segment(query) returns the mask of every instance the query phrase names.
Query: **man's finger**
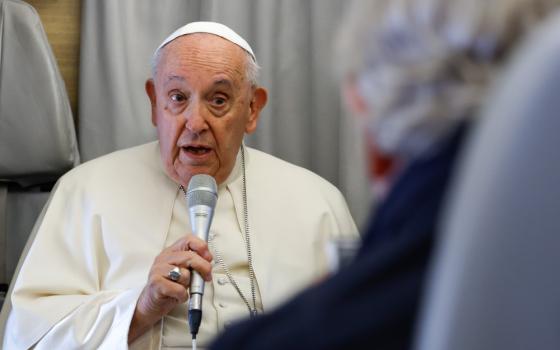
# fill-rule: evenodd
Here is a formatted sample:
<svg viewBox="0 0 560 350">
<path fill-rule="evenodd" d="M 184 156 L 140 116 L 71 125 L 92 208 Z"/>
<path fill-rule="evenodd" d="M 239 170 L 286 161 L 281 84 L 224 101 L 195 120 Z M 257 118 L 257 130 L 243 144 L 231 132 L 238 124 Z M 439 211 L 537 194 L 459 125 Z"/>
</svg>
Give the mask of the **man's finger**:
<svg viewBox="0 0 560 350">
<path fill-rule="evenodd" d="M 184 285 L 172 281 L 163 276 L 159 277 L 158 282 L 155 286 L 156 297 L 161 300 L 168 298 L 174 299 L 179 303 L 185 302 L 188 298 L 188 293 L 187 289 Z"/>
<path fill-rule="evenodd" d="M 193 251 L 184 252 L 173 252 L 165 256 L 166 261 L 165 262 L 170 265 L 178 266 L 187 269 L 193 269 L 200 273 L 203 278 L 207 281 L 211 281 L 211 275 L 212 265 L 208 260 L 204 259 L 195 252 Z"/>
<path fill-rule="evenodd" d="M 190 284 L 191 275 L 191 271 L 187 268 L 169 264 L 165 264 L 158 268 L 157 273 L 168 279 L 172 281 L 180 284 L 188 288 Z M 177 279 L 173 278 L 178 275 Z"/>
<path fill-rule="evenodd" d="M 191 234 L 189 234 L 184 237 L 178 240 L 165 250 L 164 251 L 174 252 L 181 251 L 193 251 L 206 260 L 210 262 L 213 258 L 211 253 L 209 251 L 207 242 L 206 242 L 195 236 Z"/>
</svg>

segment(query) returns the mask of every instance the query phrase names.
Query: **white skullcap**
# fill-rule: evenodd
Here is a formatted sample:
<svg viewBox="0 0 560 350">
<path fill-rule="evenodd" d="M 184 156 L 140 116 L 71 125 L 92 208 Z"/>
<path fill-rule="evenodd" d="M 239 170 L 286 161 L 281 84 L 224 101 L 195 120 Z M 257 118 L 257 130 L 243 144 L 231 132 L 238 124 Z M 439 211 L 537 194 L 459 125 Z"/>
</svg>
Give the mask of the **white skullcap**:
<svg viewBox="0 0 560 350">
<path fill-rule="evenodd" d="M 158 52 L 159 50 L 170 42 L 181 36 L 196 33 L 207 33 L 219 36 L 237 45 L 249 53 L 256 63 L 256 58 L 249 44 L 238 34 L 228 27 L 220 23 L 214 22 L 202 22 L 191 22 L 179 28 L 165 39 L 154 52 L 154 57 Z"/>
</svg>

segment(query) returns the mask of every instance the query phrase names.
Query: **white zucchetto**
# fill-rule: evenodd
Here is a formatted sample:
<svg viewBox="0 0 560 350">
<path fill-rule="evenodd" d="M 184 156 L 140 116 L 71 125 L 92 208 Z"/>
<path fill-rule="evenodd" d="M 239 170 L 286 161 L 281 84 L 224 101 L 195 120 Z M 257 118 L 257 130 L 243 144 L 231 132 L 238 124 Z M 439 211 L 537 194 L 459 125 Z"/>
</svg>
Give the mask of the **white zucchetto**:
<svg viewBox="0 0 560 350">
<path fill-rule="evenodd" d="M 249 53 L 256 63 L 256 58 L 250 46 L 245 39 L 244 39 L 230 28 L 220 23 L 204 21 L 192 22 L 185 25 L 176 30 L 163 41 L 154 52 L 154 56 L 156 56 L 159 50 L 172 41 L 181 36 L 189 34 L 200 33 L 207 33 L 219 36 L 237 45 Z"/>
</svg>

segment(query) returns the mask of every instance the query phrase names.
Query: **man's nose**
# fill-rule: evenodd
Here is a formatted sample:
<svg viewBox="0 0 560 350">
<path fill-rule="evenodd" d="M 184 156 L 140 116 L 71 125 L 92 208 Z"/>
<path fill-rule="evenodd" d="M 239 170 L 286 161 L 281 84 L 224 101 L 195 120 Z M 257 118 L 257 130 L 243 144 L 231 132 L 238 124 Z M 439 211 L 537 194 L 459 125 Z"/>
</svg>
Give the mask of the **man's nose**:
<svg viewBox="0 0 560 350">
<path fill-rule="evenodd" d="M 206 121 L 204 108 L 203 104 L 197 101 L 193 101 L 185 111 L 185 127 L 190 131 L 195 134 L 199 134 L 208 129 L 208 125 Z"/>
</svg>

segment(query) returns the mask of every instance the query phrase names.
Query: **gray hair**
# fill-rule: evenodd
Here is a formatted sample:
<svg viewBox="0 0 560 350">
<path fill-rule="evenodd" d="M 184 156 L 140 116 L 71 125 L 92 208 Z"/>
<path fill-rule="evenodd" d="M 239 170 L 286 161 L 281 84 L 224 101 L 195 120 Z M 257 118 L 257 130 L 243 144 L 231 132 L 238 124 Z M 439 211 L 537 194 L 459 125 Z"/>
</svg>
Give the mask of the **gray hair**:
<svg viewBox="0 0 560 350">
<path fill-rule="evenodd" d="M 253 86 L 257 86 L 260 67 L 256 61 L 248 51 L 244 51 L 246 58 L 245 68 L 246 70 L 246 78 L 249 83 Z M 152 78 L 156 78 L 158 66 L 163 52 L 167 45 L 165 45 L 158 49 L 153 55 L 150 63 L 151 67 Z"/>
<path fill-rule="evenodd" d="M 389 154 L 414 157 L 424 153 L 448 134 L 450 130 L 462 120 L 476 117 L 476 111 L 483 102 L 488 89 L 514 45 L 551 10 L 560 4 L 560 0 L 356 0 L 347 14 L 338 34 L 336 55 L 338 74 L 355 79 L 359 92 L 369 104 L 372 115 L 368 122 L 368 127 L 381 150 Z"/>
</svg>

